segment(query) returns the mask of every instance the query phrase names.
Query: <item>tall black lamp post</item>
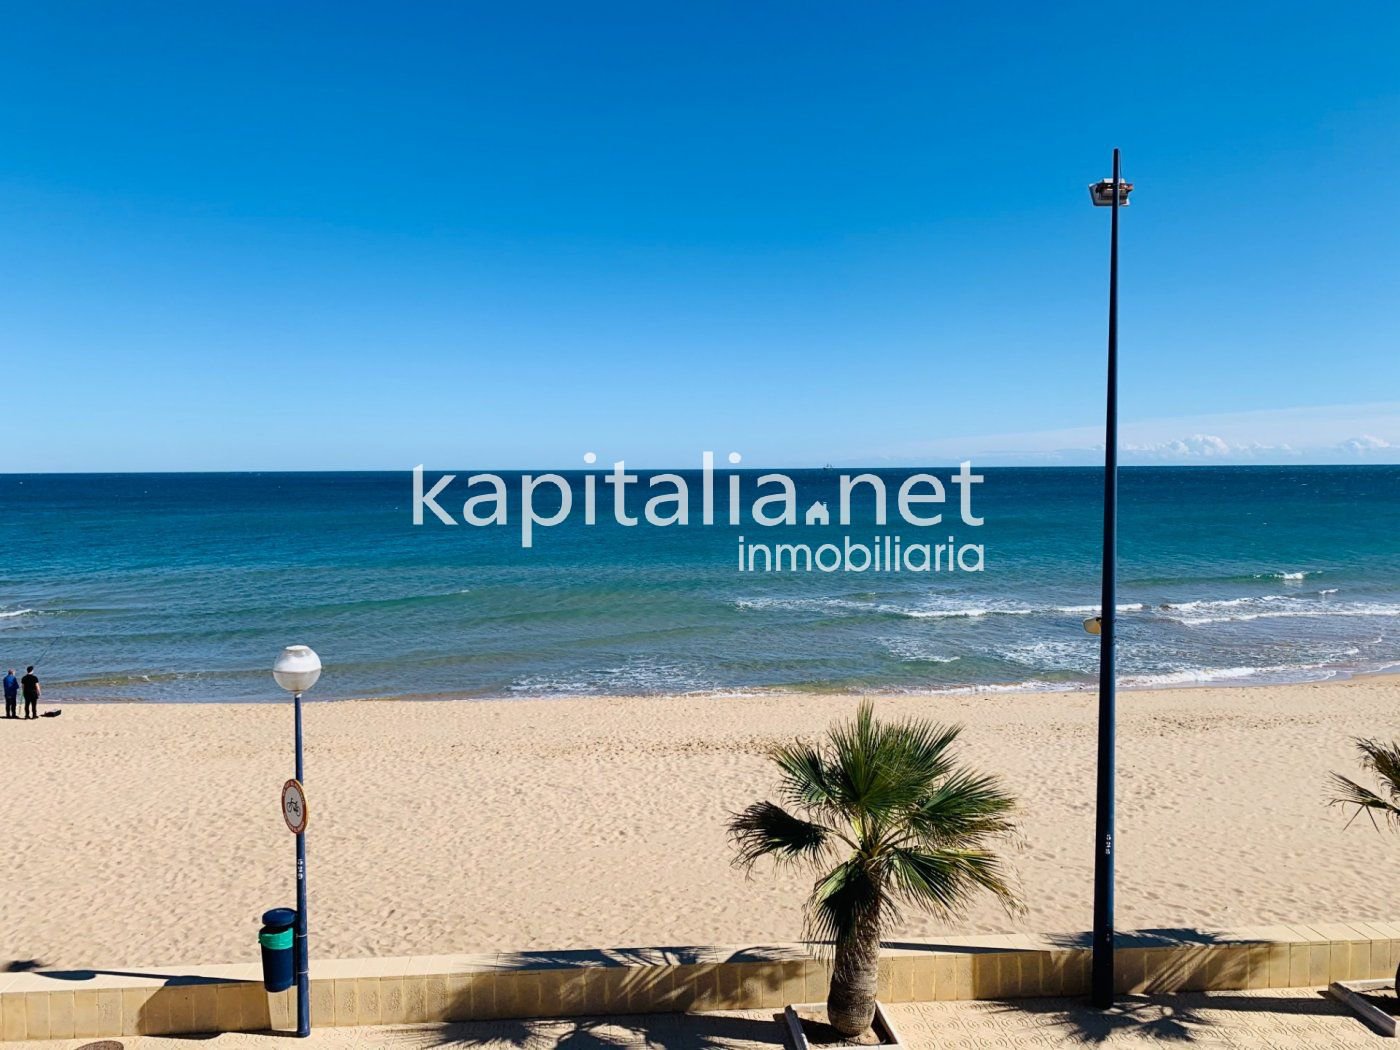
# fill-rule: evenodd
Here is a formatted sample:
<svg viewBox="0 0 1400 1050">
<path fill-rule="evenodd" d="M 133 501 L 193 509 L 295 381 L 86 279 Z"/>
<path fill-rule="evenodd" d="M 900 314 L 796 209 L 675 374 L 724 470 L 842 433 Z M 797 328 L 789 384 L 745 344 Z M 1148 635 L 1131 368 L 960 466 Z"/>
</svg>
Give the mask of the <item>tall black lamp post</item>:
<svg viewBox="0 0 1400 1050">
<path fill-rule="evenodd" d="M 295 779 L 284 785 L 282 797 L 284 816 L 296 839 L 296 910 L 294 932 L 294 969 L 297 992 L 297 1037 L 308 1037 L 311 1031 L 309 985 L 309 963 L 306 870 L 306 804 L 304 790 L 302 711 L 302 693 L 312 687 L 320 677 L 322 668 L 318 655 L 306 645 L 293 645 L 283 649 L 274 663 L 273 675 L 278 685 L 294 695 L 294 718 Z"/>
<path fill-rule="evenodd" d="M 1114 822 L 1116 706 L 1115 683 L 1116 560 L 1117 466 L 1117 309 L 1119 208 L 1127 206 L 1132 184 L 1121 180 L 1119 149 L 1113 149 L 1113 176 L 1088 186 L 1094 206 L 1111 208 L 1107 383 L 1106 397 L 1102 591 L 1100 617 L 1086 621 L 1086 628 L 1100 636 L 1100 658 L 1091 998 L 1094 1006 L 1105 1009 L 1113 1004 L 1114 982 Z"/>
</svg>

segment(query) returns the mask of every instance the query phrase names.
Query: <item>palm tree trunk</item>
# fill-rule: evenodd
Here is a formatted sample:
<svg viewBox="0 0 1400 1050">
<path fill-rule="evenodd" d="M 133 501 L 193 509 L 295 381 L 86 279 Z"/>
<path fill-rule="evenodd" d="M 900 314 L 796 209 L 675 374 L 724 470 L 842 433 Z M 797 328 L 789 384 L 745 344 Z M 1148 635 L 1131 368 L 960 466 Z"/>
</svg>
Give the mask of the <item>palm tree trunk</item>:
<svg viewBox="0 0 1400 1050">
<path fill-rule="evenodd" d="M 878 984 L 878 971 L 880 951 L 880 924 L 878 914 L 866 919 L 859 924 L 850 943 L 838 943 L 835 950 L 833 970 L 827 1002 L 828 1022 L 845 1037 L 859 1036 L 869 1029 L 873 1020 Z"/>
</svg>

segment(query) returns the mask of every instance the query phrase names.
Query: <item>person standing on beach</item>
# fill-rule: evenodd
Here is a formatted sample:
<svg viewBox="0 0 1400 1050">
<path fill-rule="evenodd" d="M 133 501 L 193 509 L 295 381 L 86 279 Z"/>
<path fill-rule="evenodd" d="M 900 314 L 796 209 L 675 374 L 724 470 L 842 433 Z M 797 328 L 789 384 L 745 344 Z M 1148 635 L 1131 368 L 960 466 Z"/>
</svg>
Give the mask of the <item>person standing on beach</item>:
<svg viewBox="0 0 1400 1050">
<path fill-rule="evenodd" d="M 31 664 L 20 682 L 24 698 L 24 719 L 38 718 L 37 703 L 41 693 L 40 681 L 34 673 L 34 668 Z"/>
<path fill-rule="evenodd" d="M 20 687 L 20 683 L 13 668 L 10 668 L 3 680 L 3 689 L 5 705 L 5 718 L 16 718 L 16 702 Z"/>
</svg>

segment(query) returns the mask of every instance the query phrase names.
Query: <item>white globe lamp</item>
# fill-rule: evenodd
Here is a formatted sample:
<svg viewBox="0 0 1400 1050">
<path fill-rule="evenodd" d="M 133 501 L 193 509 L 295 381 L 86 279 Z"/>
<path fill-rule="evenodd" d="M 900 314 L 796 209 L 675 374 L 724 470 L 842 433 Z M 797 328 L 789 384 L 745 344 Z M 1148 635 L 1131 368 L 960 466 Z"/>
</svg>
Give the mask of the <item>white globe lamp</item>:
<svg viewBox="0 0 1400 1050">
<path fill-rule="evenodd" d="M 284 648 L 278 656 L 273 666 L 273 675 L 278 685 L 286 691 L 299 694 L 309 690 L 319 679 L 322 669 L 321 661 L 315 651 L 304 645 L 292 645 Z"/>
</svg>

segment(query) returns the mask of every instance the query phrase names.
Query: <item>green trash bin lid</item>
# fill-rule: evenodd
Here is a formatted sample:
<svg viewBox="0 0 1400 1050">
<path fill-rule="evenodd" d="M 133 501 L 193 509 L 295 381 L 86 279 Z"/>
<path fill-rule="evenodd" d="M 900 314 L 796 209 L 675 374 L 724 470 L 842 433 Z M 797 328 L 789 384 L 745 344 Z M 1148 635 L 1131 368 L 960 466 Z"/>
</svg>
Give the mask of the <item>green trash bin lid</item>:
<svg viewBox="0 0 1400 1050">
<path fill-rule="evenodd" d="M 259 937 L 260 945 L 272 949 L 287 949 L 292 947 L 293 943 L 294 933 L 293 929 L 284 929 L 271 932 L 260 932 Z"/>
</svg>

